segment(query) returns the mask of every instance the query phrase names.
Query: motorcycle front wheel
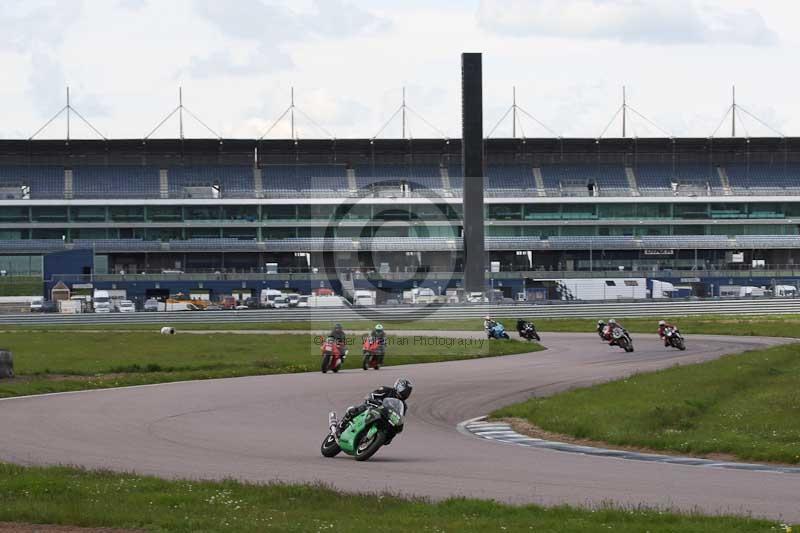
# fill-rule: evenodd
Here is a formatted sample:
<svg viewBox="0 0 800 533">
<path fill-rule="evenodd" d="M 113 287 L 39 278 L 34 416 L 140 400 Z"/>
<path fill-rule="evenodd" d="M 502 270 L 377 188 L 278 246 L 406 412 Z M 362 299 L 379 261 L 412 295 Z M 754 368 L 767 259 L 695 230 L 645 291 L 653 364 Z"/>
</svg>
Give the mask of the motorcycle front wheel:
<svg viewBox="0 0 800 533">
<path fill-rule="evenodd" d="M 386 439 L 386 435 L 382 431 L 378 431 L 370 438 L 364 437 L 355 450 L 355 459 L 358 461 L 364 461 L 372 457 L 384 443 Z"/>
<path fill-rule="evenodd" d="M 321 372 L 326 374 L 330 364 L 331 354 L 329 353 L 325 353 L 322 359 L 321 368 Z"/>
<path fill-rule="evenodd" d="M 364 350 L 362 364 L 362 369 L 366 371 L 367 370 L 368 370 L 370 359 L 370 354 Z"/>
<path fill-rule="evenodd" d="M 324 457 L 330 458 L 335 456 L 342 451 L 332 434 L 326 435 L 326 437 L 321 446 L 321 452 Z"/>
</svg>

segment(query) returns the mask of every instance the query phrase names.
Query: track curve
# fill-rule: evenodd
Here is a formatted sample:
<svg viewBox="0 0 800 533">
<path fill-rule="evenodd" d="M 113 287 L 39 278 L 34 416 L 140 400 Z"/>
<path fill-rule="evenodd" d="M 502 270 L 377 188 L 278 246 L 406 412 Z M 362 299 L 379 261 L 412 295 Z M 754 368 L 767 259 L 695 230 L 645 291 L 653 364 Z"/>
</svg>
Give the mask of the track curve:
<svg viewBox="0 0 800 533">
<path fill-rule="evenodd" d="M 250 481 L 326 482 L 340 489 L 359 492 L 383 490 L 438 499 L 453 496 L 468 496 L 517 503 L 596 505 L 604 502 L 752 515 L 800 522 L 800 475 L 705 469 L 688 466 L 644 463 L 504 445 L 463 435 L 456 430 L 457 423 L 535 394 L 540 395 L 682 363 L 701 362 L 729 353 L 781 343 L 789 340 L 752 337 L 690 336 L 686 353 L 662 348 L 656 336 L 635 335 L 636 351 L 630 355 L 604 345 L 592 334 L 547 334 L 543 337 L 547 351 L 521 355 L 386 368 L 376 371 L 349 370 L 335 375 L 315 373 L 263 376 L 167 384 L 0 400 L 0 460 L 28 464 L 67 464 L 152 474 L 164 477 L 233 478 Z M 326 431 L 327 413 L 358 402 L 372 387 L 390 382 L 402 375 L 411 377 L 416 384 L 405 434 L 365 464 L 343 457 L 324 459 L 318 447 Z"/>
</svg>

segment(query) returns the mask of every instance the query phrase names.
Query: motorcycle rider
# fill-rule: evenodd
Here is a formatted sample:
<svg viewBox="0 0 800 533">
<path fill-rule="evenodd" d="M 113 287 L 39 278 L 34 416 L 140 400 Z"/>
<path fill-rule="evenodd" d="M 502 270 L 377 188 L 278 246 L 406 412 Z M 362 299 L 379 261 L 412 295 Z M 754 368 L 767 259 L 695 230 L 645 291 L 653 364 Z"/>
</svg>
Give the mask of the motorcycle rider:
<svg viewBox="0 0 800 533">
<path fill-rule="evenodd" d="M 616 326 L 624 330 L 624 327 L 615 320 L 614 318 L 609 319 L 607 324 L 604 325 L 602 332 L 604 340 L 609 341 L 609 345 L 613 345 L 617 342 L 612 338 L 612 332 Z"/>
<path fill-rule="evenodd" d="M 347 340 L 346 335 L 341 324 L 337 322 L 328 337 L 332 337 L 340 347 L 342 354 L 342 359 L 344 359 L 348 353 L 347 346 Z"/>
<path fill-rule="evenodd" d="M 375 325 L 370 334 L 370 336 L 380 341 L 380 347 L 377 353 L 379 362 L 382 365 L 385 353 L 385 347 L 387 339 L 385 331 L 383 325 L 379 323 Z"/>
<path fill-rule="evenodd" d="M 674 325 L 670 324 L 663 320 L 660 320 L 658 324 L 658 333 L 663 342 L 665 347 L 669 347 L 669 340 L 665 333 L 666 328 L 670 328 L 677 332 L 678 328 Z"/>
<path fill-rule="evenodd" d="M 348 407 L 336 431 L 339 436 L 354 418 L 369 408 L 370 405 L 380 405 L 385 398 L 395 398 L 401 400 L 405 408 L 407 409 L 406 401 L 409 397 L 413 389 L 413 384 L 410 379 L 404 378 L 397 379 L 392 387 L 382 386 L 374 390 L 366 397 L 365 402 L 357 406 L 352 406 Z"/>
<path fill-rule="evenodd" d="M 484 318 L 484 329 L 487 331 L 491 330 L 497 323 L 496 322 L 490 315 L 486 315 Z"/>
<path fill-rule="evenodd" d="M 606 324 L 603 320 L 598 320 L 596 330 L 598 334 L 601 338 L 604 338 L 604 331 Z"/>
</svg>

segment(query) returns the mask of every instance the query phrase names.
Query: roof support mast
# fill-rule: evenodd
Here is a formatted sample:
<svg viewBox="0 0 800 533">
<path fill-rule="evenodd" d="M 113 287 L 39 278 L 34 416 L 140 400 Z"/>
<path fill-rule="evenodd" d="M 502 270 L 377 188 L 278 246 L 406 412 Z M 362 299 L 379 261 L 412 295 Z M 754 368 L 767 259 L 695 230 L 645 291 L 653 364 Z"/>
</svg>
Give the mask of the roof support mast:
<svg viewBox="0 0 800 533">
<path fill-rule="evenodd" d="M 179 137 L 182 141 L 184 138 L 183 115 L 182 92 L 182 87 L 179 87 L 179 104 L 178 108 L 179 112 Z"/>
<path fill-rule="evenodd" d="M 512 138 L 516 138 L 517 107 L 516 102 L 516 87 L 512 85 Z"/>
<path fill-rule="evenodd" d="M 627 113 L 626 92 L 626 88 L 623 84 L 622 91 L 622 137 L 626 139 L 626 127 Z"/>
<path fill-rule="evenodd" d="M 736 111 L 735 88 L 735 84 L 732 87 L 732 108 L 731 106 L 732 114 L 732 137 L 736 137 Z"/>
<path fill-rule="evenodd" d="M 68 143 L 70 140 L 70 112 L 71 108 L 70 103 L 70 90 L 68 85 L 66 88 L 66 139 Z"/>
<path fill-rule="evenodd" d="M 294 88 L 292 85 L 290 93 L 290 118 L 291 138 L 296 141 L 295 129 L 294 108 L 295 110 L 294 97 Z"/>
<path fill-rule="evenodd" d="M 402 107 L 401 105 L 402 111 L 402 138 L 405 139 L 406 137 L 406 89 L 404 86 L 402 89 Z"/>
<path fill-rule="evenodd" d="M 212 129 L 188 108 L 183 105 L 182 96 L 182 87 L 179 87 L 179 97 L 178 106 L 171 111 L 167 116 L 158 123 L 158 125 L 143 138 L 143 142 L 147 141 L 155 133 L 172 117 L 177 114 L 179 119 L 179 137 L 182 141 L 184 138 L 184 122 L 183 115 L 184 111 L 194 120 L 202 126 L 222 143 L 222 137 Z"/>
<path fill-rule="evenodd" d="M 63 113 L 66 115 L 66 135 L 65 140 L 67 144 L 70 142 L 71 132 L 71 114 L 74 112 L 76 116 L 103 140 L 109 140 L 101 133 L 89 122 L 84 118 L 80 112 L 71 105 L 70 96 L 70 89 L 68 85 L 66 88 L 66 104 L 42 126 L 32 135 L 30 136 L 28 140 L 32 140 L 36 137 Z"/>
</svg>

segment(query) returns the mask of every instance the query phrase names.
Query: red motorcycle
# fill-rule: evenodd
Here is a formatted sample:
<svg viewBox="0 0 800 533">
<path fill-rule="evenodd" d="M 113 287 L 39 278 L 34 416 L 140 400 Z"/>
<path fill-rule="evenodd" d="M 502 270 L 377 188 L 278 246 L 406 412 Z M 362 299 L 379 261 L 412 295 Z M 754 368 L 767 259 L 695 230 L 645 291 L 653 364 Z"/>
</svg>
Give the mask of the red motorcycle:
<svg viewBox="0 0 800 533">
<path fill-rule="evenodd" d="M 321 347 L 322 360 L 321 367 L 322 374 L 330 370 L 335 373 L 339 371 L 347 354 L 347 350 L 333 337 L 328 337 Z"/>
<path fill-rule="evenodd" d="M 362 346 L 362 352 L 363 356 L 362 365 L 363 370 L 370 368 L 378 370 L 383 362 L 384 348 L 383 342 L 381 339 L 374 337 L 366 337 Z"/>
</svg>

